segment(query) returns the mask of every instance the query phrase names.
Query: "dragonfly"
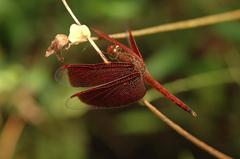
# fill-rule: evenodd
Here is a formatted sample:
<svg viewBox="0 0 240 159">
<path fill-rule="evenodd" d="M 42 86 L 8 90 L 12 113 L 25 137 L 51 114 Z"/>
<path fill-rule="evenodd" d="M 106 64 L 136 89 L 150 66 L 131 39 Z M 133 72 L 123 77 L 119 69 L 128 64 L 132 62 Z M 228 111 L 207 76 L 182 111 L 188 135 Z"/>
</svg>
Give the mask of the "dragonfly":
<svg viewBox="0 0 240 159">
<path fill-rule="evenodd" d="M 117 108 L 125 106 L 138 101 L 144 97 L 147 91 L 146 84 L 148 84 L 161 93 L 168 99 L 184 110 L 188 112 L 195 117 L 198 115 L 187 105 L 181 100 L 168 91 L 167 89 L 156 80 L 152 76 L 147 69 L 144 62 L 142 55 L 130 30 L 128 31 L 129 35 L 129 39 L 130 47 L 129 47 L 106 34 L 98 30 L 93 29 L 95 33 L 100 37 L 98 38 L 104 39 L 112 43 L 112 44 L 107 47 L 107 55 L 109 59 L 115 59 L 108 63 L 86 64 L 66 64 L 61 67 L 61 70 L 66 70 L 69 82 L 74 87 L 91 87 L 88 89 L 74 94 L 69 98 L 79 98 L 83 102 L 87 104 L 96 108 Z"/>
</svg>

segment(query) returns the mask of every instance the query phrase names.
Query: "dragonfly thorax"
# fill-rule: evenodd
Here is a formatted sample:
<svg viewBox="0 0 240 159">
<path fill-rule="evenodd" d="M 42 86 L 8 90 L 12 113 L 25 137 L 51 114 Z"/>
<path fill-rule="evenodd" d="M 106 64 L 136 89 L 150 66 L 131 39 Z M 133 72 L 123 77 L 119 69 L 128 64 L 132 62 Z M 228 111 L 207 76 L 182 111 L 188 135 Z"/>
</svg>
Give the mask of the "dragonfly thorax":
<svg viewBox="0 0 240 159">
<path fill-rule="evenodd" d="M 141 72 L 143 74 L 145 73 L 146 69 L 146 68 L 141 58 L 135 54 L 131 52 L 132 53 L 130 53 L 126 51 L 118 45 L 110 45 L 107 50 L 108 54 L 110 58 L 116 60 L 120 62 L 128 62 L 133 64 L 135 68 L 135 70 L 137 70 Z"/>
</svg>

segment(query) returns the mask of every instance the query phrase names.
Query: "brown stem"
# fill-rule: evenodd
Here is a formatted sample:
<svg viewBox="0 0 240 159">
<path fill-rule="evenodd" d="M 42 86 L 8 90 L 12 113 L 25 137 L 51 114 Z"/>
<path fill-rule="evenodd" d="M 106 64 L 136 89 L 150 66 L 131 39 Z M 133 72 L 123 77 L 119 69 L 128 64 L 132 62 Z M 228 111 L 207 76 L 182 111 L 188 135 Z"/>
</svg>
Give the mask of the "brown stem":
<svg viewBox="0 0 240 159">
<path fill-rule="evenodd" d="M 199 27 L 204 26 L 211 25 L 224 22 L 231 21 L 235 20 L 240 19 L 240 9 L 236 9 L 238 10 L 235 10 L 223 13 L 207 16 L 202 17 L 193 19 L 176 22 L 164 24 L 156 26 L 146 28 L 137 30 L 133 30 L 132 32 L 135 37 L 138 36 L 148 35 L 163 32 L 167 32 L 171 31 L 187 29 Z M 124 38 L 128 37 L 128 34 L 125 32 L 120 33 L 110 34 L 110 36 L 116 39 L 120 38 Z"/>
<path fill-rule="evenodd" d="M 144 28 L 143 29 L 133 30 L 132 31 L 133 36 L 142 36 L 149 35 L 157 33 L 173 31 L 187 29 L 195 28 L 205 26 L 211 25 L 219 23 L 227 22 L 228 21 L 232 21 L 240 19 L 240 9 L 236 9 L 238 10 L 228 11 L 230 12 L 221 13 L 213 15 L 197 18 L 170 23 L 158 25 L 156 26 Z M 119 33 L 109 34 L 110 37 L 117 39 L 126 38 L 128 37 L 128 33 L 126 32 L 123 32 Z M 98 40 L 100 38 L 96 37 L 91 37 L 93 41 L 94 40 Z"/>
<path fill-rule="evenodd" d="M 210 154 L 216 157 L 216 158 L 223 159 L 231 159 L 233 158 L 219 151 L 212 147 L 207 144 L 189 133 L 181 127 L 175 123 L 163 114 L 151 104 L 147 101 L 148 100 L 143 99 L 144 104 L 158 117 L 169 126 L 182 136 L 193 143 L 194 144 L 200 148 L 206 151 Z"/>
<path fill-rule="evenodd" d="M 76 17 L 67 3 L 66 0 L 62 0 L 63 3 L 65 7 L 69 13 L 76 23 L 76 24 L 81 25 L 80 21 L 76 18 Z"/>
</svg>

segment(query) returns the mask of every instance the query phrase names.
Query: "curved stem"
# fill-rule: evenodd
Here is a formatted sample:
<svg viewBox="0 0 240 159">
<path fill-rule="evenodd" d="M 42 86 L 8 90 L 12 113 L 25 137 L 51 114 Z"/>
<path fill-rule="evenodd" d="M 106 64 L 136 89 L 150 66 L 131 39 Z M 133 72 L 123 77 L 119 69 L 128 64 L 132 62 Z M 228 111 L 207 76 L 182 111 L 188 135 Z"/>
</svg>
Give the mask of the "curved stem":
<svg viewBox="0 0 240 159">
<path fill-rule="evenodd" d="M 100 56 L 105 63 L 109 63 L 109 62 L 102 52 L 98 47 L 93 40 L 94 38 L 93 39 L 89 37 L 87 37 L 87 39 L 90 43 Z M 65 7 L 68 11 L 69 13 L 76 23 L 76 24 L 81 25 L 81 24 L 74 14 L 69 6 L 66 1 L 67 0 L 62 0 L 63 3 Z"/>
<path fill-rule="evenodd" d="M 147 101 L 148 100 L 143 99 L 144 104 L 158 117 L 169 126 L 182 136 L 193 143 L 194 144 L 200 148 L 206 151 L 210 154 L 216 157 L 216 158 L 223 159 L 231 159 L 233 158 L 219 151 L 212 147 L 207 144 L 189 133 L 181 127 L 175 123 L 163 114 L 151 104 Z"/>
<path fill-rule="evenodd" d="M 69 13 L 76 23 L 76 24 L 81 25 L 81 24 L 74 14 L 71 9 L 68 5 L 66 1 L 67 0 L 62 0 L 63 3 L 65 7 L 68 11 Z"/>
</svg>

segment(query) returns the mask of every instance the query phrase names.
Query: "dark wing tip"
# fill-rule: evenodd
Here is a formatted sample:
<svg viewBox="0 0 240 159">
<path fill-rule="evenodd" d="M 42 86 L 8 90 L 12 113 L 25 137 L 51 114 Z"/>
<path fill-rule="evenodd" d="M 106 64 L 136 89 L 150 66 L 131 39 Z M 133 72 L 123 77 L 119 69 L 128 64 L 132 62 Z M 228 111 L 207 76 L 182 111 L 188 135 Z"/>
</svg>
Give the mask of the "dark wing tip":
<svg viewBox="0 0 240 159">
<path fill-rule="evenodd" d="M 190 108 L 188 112 L 194 117 L 197 118 L 198 116 L 196 112 L 191 109 Z"/>
</svg>

